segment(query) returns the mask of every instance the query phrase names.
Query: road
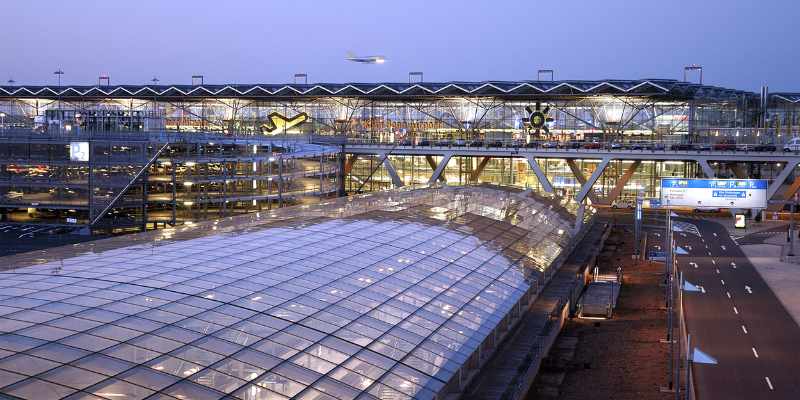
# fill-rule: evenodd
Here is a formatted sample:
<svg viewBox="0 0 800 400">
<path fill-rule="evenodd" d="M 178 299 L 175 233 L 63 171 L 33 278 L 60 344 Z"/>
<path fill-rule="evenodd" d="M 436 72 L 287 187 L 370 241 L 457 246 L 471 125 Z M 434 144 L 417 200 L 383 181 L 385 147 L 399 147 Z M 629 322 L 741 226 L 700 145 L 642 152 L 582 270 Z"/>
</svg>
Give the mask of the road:
<svg viewBox="0 0 800 400">
<path fill-rule="evenodd" d="M 685 280 L 702 288 L 704 292 L 688 292 L 684 294 L 684 306 L 687 330 L 692 334 L 692 347 L 697 348 L 717 359 L 719 364 L 693 364 L 693 372 L 697 399 L 800 399 L 800 328 L 723 227 L 713 221 L 697 219 L 674 218 L 676 222 L 684 231 L 675 234 L 676 244 L 689 254 L 677 256 L 678 271 L 683 271 Z M 648 241 L 648 251 L 664 251 L 663 227 L 659 232 L 653 232 Z"/>
</svg>

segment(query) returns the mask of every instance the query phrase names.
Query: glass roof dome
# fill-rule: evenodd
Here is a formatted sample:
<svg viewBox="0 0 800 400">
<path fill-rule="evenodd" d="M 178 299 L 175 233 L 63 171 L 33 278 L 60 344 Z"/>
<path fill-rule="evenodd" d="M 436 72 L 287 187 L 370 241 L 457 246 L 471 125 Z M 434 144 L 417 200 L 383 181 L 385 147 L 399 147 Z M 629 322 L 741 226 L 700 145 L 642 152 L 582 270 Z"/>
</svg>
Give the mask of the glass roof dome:
<svg viewBox="0 0 800 400">
<path fill-rule="evenodd" d="M 448 385 L 502 319 L 536 283 L 542 270 L 555 261 L 571 240 L 577 219 L 579 204 L 548 195 L 504 186 L 456 187 L 433 184 L 335 201 L 194 225 L 177 232 L 163 231 L 118 239 L 117 248 L 100 252 L 64 254 L 61 259 L 4 271 L 0 283 L 0 399 L 308 399 L 432 399 L 451 390 Z"/>
</svg>

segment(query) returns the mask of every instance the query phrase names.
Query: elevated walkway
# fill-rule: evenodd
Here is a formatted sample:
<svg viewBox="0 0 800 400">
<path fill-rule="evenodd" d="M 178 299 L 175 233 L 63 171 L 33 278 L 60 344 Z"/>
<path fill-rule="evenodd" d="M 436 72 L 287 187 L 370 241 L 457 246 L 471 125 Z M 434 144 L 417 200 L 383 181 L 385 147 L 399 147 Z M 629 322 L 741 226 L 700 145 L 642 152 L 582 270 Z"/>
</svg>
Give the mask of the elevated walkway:
<svg viewBox="0 0 800 400">
<path fill-rule="evenodd" d="M 606 224 L 596 222 L 564 264 L 551 280 L 503 343 L 462 396 L 462 400 L 511 400 L 523 398 L 537 373 L 543 357 L 548 351 L 560 329 L 569 299 L 579 296 L 586 277 L 585 271 L 594 258 L 592 253 L 604 239 Z"/>
</svg>

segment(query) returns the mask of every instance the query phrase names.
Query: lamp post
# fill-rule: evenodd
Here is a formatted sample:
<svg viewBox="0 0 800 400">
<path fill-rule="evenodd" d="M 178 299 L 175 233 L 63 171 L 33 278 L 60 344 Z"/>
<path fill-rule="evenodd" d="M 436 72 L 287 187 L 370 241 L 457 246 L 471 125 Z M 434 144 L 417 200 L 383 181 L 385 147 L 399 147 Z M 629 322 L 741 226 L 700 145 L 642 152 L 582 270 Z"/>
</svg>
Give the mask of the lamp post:
<svg viewBox="0 0 800 400">
<path fill-rule="evenodd" d="M 155 120 L 157 112 L 156 101 L 157 101 L 156 96 L 156 90 L 157 89 L 153 88 L 153 94 L 154 98 L 153 103 L 153 109 L 151 119 L 151 121 Z M 152 80 L 154 85 L 155 86 L 159 80 L 154 76 Z M 151 126 L 155 126 L 155 122 L 151 123 L 154 124 Z"/>
<path fill-rule="evenodd" d="M 57 113 L 59 124 L 59 132 L 61 127 L 60 104 L 60 83 L 61 75 L 65 74 L 64 72 L 60 70 L 60 67 L 56 72 L 52 73 L 58 75 L 58 96 L 57 109 Z"/>
</svg>

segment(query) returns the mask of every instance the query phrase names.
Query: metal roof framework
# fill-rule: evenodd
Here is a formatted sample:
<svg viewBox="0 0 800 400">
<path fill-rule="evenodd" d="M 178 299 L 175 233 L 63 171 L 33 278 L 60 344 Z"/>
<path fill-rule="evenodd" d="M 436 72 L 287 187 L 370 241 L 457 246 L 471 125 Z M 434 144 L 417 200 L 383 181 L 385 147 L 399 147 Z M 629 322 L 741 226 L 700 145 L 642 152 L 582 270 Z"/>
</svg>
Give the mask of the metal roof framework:
<svg viewBox="0 0 800 400">
<path fill-rule="evenodd" d="M 614 95 L 675 97 L 683 99 L 704 98 L 721 101 L 746 97 L 755 98 L 757 94 L 744 91 L 663 79 L 636 80 L 564 81 L 547 82 L 533 81 L 508 82 L 504 81 L 434 83 L 430 82 L 406 83 L 362 83 L 274 84 L 194 85 L 172 85 L 62 86 L 0 86 L 0 95 L 23 98 L 42 97 L 47 98 L 61 96 L 61 98 L 80 97 L 137 98 L 179 98 L 230 97 L 251 98 L 344 97 L 407 98 L 465 96 L 500 97 L 548 97 Z"/>
</svg>

